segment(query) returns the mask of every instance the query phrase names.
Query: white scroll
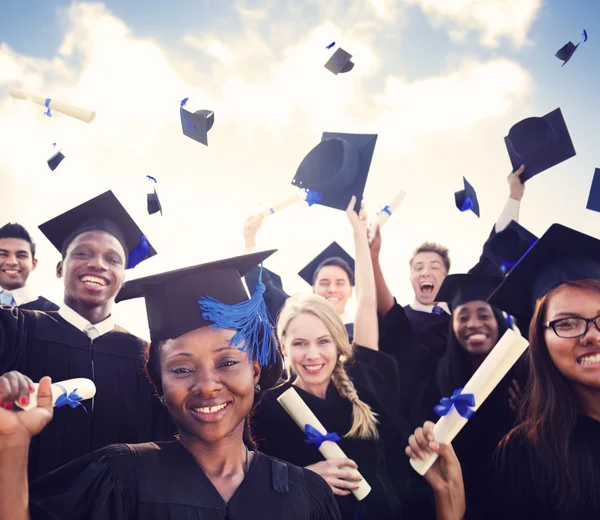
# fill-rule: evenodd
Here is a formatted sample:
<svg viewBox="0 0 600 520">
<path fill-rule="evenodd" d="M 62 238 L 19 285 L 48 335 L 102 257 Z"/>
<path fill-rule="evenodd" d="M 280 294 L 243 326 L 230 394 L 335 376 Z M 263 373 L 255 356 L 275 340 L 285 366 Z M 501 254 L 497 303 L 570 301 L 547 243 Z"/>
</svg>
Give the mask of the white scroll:
<svg viewBox="0 0 600 520">
<path fill-rule="evenodd" d="M 406 196 L 406 192 L 404 190 L 400 190 L 396 195 L 389 205 L 385 206 L 385 208 L 378 213 L 375 220 L 372 225 L 369 235 L 369 243 L 372 243 L 376 235 L 377 228 L 381 229 L 390 217 L 393 212 L 398 208 L 400 204 Z"/>
<path fill-rule="evenodd" d="M 303 193 L 298 190 L 295 194 L 289 197 L 277 204 L 271 207 L 267 210 L 260 213 L 260 216 L 263 218 L 267 217 L 284 209 L 294 204 L 303 199 Z"/>
<path fill-rule="evenodd" d="M 95 117 L 95 112 L 68 104 L 51 98 L 48 105 L 48 108 L 77 119 L 86 123 L 91 123 Z M 14 98 L 30 101 L 43 107 L 45 107 L 47 98 L 42 96 L 10 88 L 9 91 L 10 96 Z"/>
<path fill-rule="evenodd" d="M 511 329 L 508 329 L 465 386 L 460 394 L 473 394 L 476 403 L 472 408 L 475 412 L 480 407 L 525 351 L 529 344 L 527 340 Z M 439 419 L 434 428 L 433 433 L 436 442 L 445 444 L 450 443 L 467 423 L 468 419 L 461 416 L 453 406 L 449 413 Z M 411 466 L 421 475 L 425 475 L 438 458 L 438 454 L 432 453 L 425 460 L 417 459 L 410 459 Z"/>
<path fill-rule="evenodd" d="M 96 388 L 94 383 L 90 379 L 82 378 L 77 378 L 54 383 L 51 386 L 53 404 L 55 407 L 60 397 L 64 395 L 65 397 L 75 401 L 84 401 L 93 398 L 96 393 Z M 39 384 L 34 382 L 34 391 L 29 394 L 29 404 L 25 406 L 17 402 L 14 404 L 25 410 L 29 410 L 37 407 L 37 395 Z"/>
<path fill-rule="evenodd" d="M 308 424 L 324 435 L 328 433 L 327 431 L 299 395 L 294 388 L 290 388 L 278 397 L 278 401 L 300 428 L 304 431 L 306 425 Z M 347 457 L 337 443 L 330 441 L 324 441 L 318 449 L 326 460 Z M 361 501 L 370 493 L 371 487 L 361 475 L 361 480 L 358 489 L 351 491 L 357 500 Z"/>
</svg>

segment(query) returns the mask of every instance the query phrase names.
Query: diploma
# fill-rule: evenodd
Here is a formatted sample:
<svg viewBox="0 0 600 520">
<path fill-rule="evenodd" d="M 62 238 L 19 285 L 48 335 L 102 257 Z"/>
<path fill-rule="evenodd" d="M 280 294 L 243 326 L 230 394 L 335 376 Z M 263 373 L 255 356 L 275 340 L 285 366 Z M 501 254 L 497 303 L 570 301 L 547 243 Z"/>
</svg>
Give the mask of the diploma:
<svg viewBox="0 0 600 520">
<path fill-rule="evenodd" d="M 392 213 L 396 210 L 406 195 L 406 191 L 401 190 L 394 198 L 389 205 L 386 206 L 377 214 L 376 219 L 371 228 L 370 232 L 370 236 L 369 243 L 372 243 L 376 235 L 377 228 L 381 229 L 390 217 Z"/>
<path fill-rule="evenodd" d="M 301 192 L 297 192 L 297 193 L 289 197 L 277 204 L 271 207 L 267 210 L 260 213 L 260 216 L 263 218 L 267 217 L 288 207 L 303 199 L 303 195 Z"/>
<path fill-rule="evenodd" d="M 80 402 L 94 397 L 96 393 L 96 388 L 94 383 L 90 379 L 82 378 L 77 378 L 51 384 L 53 404 L 56 407 L 69 406 L 74 407 L 78 406 Z M 37 395 L 39 384 L 34 382 L 34 391 L 30 393 L 29 400 L 29 404 L 25 406 L 17 402 L 14 404 L 25 410 L 29 410 L 37 407 Z"/>
<path fill-rule="evenodd" d="M 525 351 L 529 344 L 527 340 L 511 329 L 508 329 L 465 386 L 461 393 L 463 395 L 471 394 L 474 398 L 474 404 L 472 408 L 474 412 L 480 407 Z M 434 428 L 433 433 L 436 442 L 446 444 L 451 442 L 466 424 L 469 421 L 458 412 L 457 408 L 453 406 L 447 415 L 440 418 Z M 438 458 L 438 454 L 432 453 L 425 460 L 417 459 L 409 460 L 412 466 L 420 475 L 424 475 Z"/>
<path fill-rule="evenodd" d="M 277 398 L 279 403 L 303 431 L 305 431 L 306 425 L 310 425 L 322 435 L 328 435 L 327 431 L 299 395 L 294 388 L 290 388 Z M 347 458 L 341 448 L 334 442 L 325 439 L 318 448 L 325 459 Z M 352 492 L 356 499 L 360 501 L 366 497 L 371 491 L 371 487 L 361 475 L 360 487 Z"/>
<path fill-rule="evenodd" d="M 95 112 L 68 104 L 60 101 L 42 97 L 42 96 L 10 88 L 9 91 L 10 96 L 14 98 L 30 101 L 43 107 L 59 112 L 87 123 L 91 123 L 95 117 Z"/>
</svg>

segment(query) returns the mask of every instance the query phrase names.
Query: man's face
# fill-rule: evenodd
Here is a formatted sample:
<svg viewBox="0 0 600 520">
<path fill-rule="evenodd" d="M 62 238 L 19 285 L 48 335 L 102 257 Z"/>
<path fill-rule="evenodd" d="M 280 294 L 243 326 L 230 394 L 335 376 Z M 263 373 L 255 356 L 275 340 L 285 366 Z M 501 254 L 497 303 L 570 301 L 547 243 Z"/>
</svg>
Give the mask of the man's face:
<svg viewBox="0 0 600 520">
<path fill-rule="evenodd" d="M 411 270 L 410 279 L 415 295 L 416 300 L 423 305 L 431 305 L 435 303 L 438 291 L 447 273 L 443 259 L 438 253 L 432 252 L 424 252 L 416 255 L 413 260 Z"/>
<path fill-rule="evenodd" d="M 329 265 L 321 268 L 317 275 L 313 288 L 313 292 L 327 299 L 333 306 L 337 314 L 341 316 L 345 312 L 345 308 L 348 301 L 352 296 L 353 288 L 350 282 L 348 275 L 344 269 L 335 265 Z"/>
<path fill-rule="evenodd" d="M 37 267 L 37 260 L 32 258 L 30 243 L 23 239 L 17 238 L 0 238 L 0 287 L 10 291 L 21 288 L 25 285 L 30 274 Z"/>
</svg>

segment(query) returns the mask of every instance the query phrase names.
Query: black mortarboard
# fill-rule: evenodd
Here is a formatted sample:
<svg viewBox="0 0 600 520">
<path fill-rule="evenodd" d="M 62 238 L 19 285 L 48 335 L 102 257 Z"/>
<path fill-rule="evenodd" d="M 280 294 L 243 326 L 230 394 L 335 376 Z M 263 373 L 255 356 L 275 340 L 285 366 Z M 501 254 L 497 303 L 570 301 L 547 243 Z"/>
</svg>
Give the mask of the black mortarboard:
<svg viewBox="0 0 600 520">
<path fill-rule="evenodd" d="M 292 181 L 293 186 L 308 190 L 307 198 L 318 204 L 342 210 L 346 209 L 353 195 L 357 196 L 355 210 L 359 211 L 378 135 L 366 134 L 351 134 L 324 132 L 320 143 L 315 146 L 302 161 Z"/>
<path fill-rule="evenodd" d="M 600 169 L 596 167 L 586 207 L 586 208 L 590 210 L 600 212 Z"/>
<path fill-rule="evenodd" d="M 449 303 L 453 310 L 459 306 L 471 301 L 486 301 L 493 292 L 498 286 L 502 282 L 503 278 L 498 276 L 488 276 L 469 274 L 452 274 L 445 277 L 436 297 L 437 300 Z"/>
<path fill-rule="evenodd" d="M 515 124 L 504 139 L 514 172 L 518 170 L 525 163 L 525 171 L 519 176 L 523 183 L 538 174 L 576 155 L 574 147 L 560 107 L 544 116 L 527 118 Z"/>
<path fill-rule="evenodd" d="M 600 240 L 558 224 L 553 224 L 531 249 L 516 265 L 489 299 L 491 304 L 515 316 L 527 316 L 532 314 L 537 300 L 551 290 L 565 282 L 591 278 L 600 279 Z"/>
<path fill-rule="evenodd" d="M 464 189 L 457 192 L 455 192 L 455 199 L 456 207 L 461 211 L 466 211 L 470 210 L 478 216 L 476 217 L 480 217 L 480 212 L 479 205 L 477 197 L 475 190 L 471 184 L 463 176 Z"/>
<path fill-rule="evenodd" d="M 184 135 L 196 141 L 208 146 L 207 135 L 214 123 L 214 112 L 207 110 L 199 110 L 192 113 L 181 107 L 180 112 L 182 128 Z"/>
<path fill-rule="evenodd" d="M 148 214 L 151 215 L 156 213 L 160 211 L 161 216 L 162 214 L 162 206 L 158 197 L 156 190 L 153 191 L 155 192 L 147 194 L 147 206 Z"/>
<path fill-rule="evenodd" d="M 351 61 L 352 55 L 347 52 L 341 48 L 338 48 L 324 66 L 330 71 L 336 75 L 340 73 L 346 73 L 352 70 L 355 64 Z"/>
<path fill-rule="evenodd" d="M 563 64 L 560 66 L 564 66 L 571 58 L 575 52 L 579 45 L 579 43 L 576 45 L 570 41 L 556 52 L 555 56 L 559 59 L 563 61 Z"/>
<path fill-rule="evenodd" d="M 123 246 L 128 257 L 128 268 L 134 267 L 146 258 L 154 256 L 156 252 L 127 211 L 110 190 L 64 213 L 39 226 L 39 228 L 57 250 L 64 254 L 67 247 L 76 236 L 87 231 L 96 230 L 103 230 L 113 235 Z"/>
<path fill-rule="evenodd" d="M 538 240 L 536 236 L 530 232 L 525 228 L 513 220 L 504 230 L 490 237 L 483 247 L 483 255 L 490 260 L 504 272 L 510 270 L 519 260 L 533 245 Z"/>
<path fill-rule="evenodd" d="M 345 261 L 351 269 L 352 273 L 348 273 L 350 282 L 354 286 L 354 279 L 355 261 L 338 243 L 334 241 L 305 266 L 298 274 L 305 281 L 312 286 L 314 285 L 314 279 L 317 269 L 326 261 L 335 258 L 339 258 Z"/>
<path fill-rule="evenodd" d="M 117 296 L 116 302 L 141 297 L 145 298 L 150 333 L 152 341 L 176 338 L 193 330 L 209 325 L 239 331 L 232 340 L 232 345 L 237 345 L 239 341 L 246 340 L 254 359 L 258 359 L 264 365 L 269 364 L 270 355 L 274 355 L 275 350 L 263 351 L 262 348 L 275 349 L 274 339 L 268 329 L 270 323 L 263 299 L 264 288 L 255 290 L 250 299 L 241 278 L 251 269 L 273 254 L 275 249 L 221 260 L 149 276 L 126 282 Z M 259 330 L 264 326 L 268 327 L 259 334 Z"/>
<path fill-rule="evenodd" d="M 65 158 L 65 156 L 61 151 L 57 151 L 52 157 L 48 159 L 47 163 L 50 169 L 53 171 L 56 169 Z"/>
</svg>

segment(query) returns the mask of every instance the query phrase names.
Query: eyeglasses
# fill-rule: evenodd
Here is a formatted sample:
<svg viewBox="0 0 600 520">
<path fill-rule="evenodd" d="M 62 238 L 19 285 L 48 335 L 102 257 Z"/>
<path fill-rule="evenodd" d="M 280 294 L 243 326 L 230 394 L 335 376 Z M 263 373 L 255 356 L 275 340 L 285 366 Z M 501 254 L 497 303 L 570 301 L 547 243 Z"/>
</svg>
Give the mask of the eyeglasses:
<svg viewBox="0 0 600 520">
<path fill-rule="evenodd" d="M 557 336 L 563 338 L 578 338 L 584 336 L 587 332 L 590 324 L 594 325 L 599 332 L 600 330 L 600 315 L 593 318 L 584 318 L 576 317 L 564 318 L 547 322 L 543 324 L 543 328 L 552 328 Z"/>
</svg>

